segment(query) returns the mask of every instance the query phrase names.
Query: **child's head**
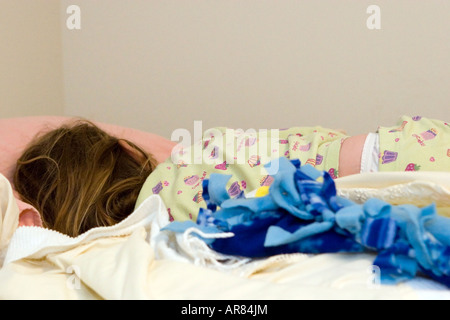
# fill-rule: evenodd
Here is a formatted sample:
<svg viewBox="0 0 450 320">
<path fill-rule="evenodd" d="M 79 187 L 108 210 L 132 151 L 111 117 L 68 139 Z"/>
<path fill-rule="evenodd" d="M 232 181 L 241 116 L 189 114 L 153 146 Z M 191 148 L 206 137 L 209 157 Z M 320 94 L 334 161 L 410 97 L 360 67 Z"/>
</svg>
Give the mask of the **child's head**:
<svg viewBox="0 0 450 320">
<path fill-rule="evenodd" d="M 85 232 L 94 227 L 114 225 L 124 219 L 133 211 L 139 193 L 143 184 L 156 165 L 152 157 L 131 142 L 111 136 L 93 124 L 87 121 L 77 121 L 70 125 L 66 125 L 45 134 L 35 139 L 18 160 L 14 180 L 15 187 L 24 200 L 32 205 L 40 212 L 44 227 L 72 236 L 76 236 Z"/>
</svg>

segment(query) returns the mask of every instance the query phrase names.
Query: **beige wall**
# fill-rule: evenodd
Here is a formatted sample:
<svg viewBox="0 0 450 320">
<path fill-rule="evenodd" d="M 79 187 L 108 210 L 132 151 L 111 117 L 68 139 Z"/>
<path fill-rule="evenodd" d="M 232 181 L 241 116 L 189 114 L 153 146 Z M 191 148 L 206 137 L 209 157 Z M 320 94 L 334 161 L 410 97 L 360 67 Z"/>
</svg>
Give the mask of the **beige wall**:
<svg viewBox="0 0 450 320">
<path fill-rule="evenodd" d="M 203 120 L 203 128 L 220 125 L 247 128 L 266 128 L 321 124 L 328 127 L 343 128 L 352 134 L 373 130 L 379 125 L 393 124 L 401 114 L 418 114 L 450 120 L 450 60 L 450 18 L 450 2 L 445 0 L 348 0 L 344 1 L 332 0 L 182 0 L 0 0 L 0 49 L 1 59 L 0 92 L 1 116 L 16 114 L 59 113 L 63 103 L 65 113 L 133 127 L 167 136 L 176 128 L 193 129 L 193 120 Z M 81 7 L 81 30 L 68 30 L 65 25 L 67 7 L 73 3 Z M 370 30 L 366 27 L 367 7 L 375 3 L 381 7 L 381 30 Z M 59 26 L 57 20 L 59 4 Z"/>
<path fill-rule="evenodd" d="M 63 98 L 61 29 L 60 24 L 60 0 L 0 0 L 0 118 L 33 115 L 61 115 L 64 111 Z"/>
</svg>

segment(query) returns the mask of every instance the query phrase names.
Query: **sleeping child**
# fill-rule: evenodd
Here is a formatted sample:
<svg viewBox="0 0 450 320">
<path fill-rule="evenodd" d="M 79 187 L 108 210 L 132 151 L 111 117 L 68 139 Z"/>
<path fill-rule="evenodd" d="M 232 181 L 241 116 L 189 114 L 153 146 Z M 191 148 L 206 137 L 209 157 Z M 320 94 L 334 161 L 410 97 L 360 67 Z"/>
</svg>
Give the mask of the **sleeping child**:
<svg viewBox="0 0 450 320">
<path fill-rule="evenodd" d="M 33 225 L 42 226 L 75 237 L 97 226 L 108 226 L 116 224 L 125 218 L 133 211 L 137 197 L 143 184 L 156 165 L 155 160 L 139 147 L 127 140 L 115 138 L 88 121 L 76 121 L 71 124 L 55 129 L 32 141 L 18 160 L 14 178 L 14 182 L 17 192 L 21 199 L 18 204 L 21 211 L 19 225 Z"/>
<path fill-rule="evenodd" d="M 49 132 L 31 143 L 18 161 L 14 182 L 16 188 L 23 201 L 31 206 L 23 210 L 20 220 L 23 225 L 39 225 L 75 237 L 94 227 L 113 225 L 124 219 L 150 195 L 158 194 L 165 204 L 171 220 L 196 220 L 199 209 L 206 206 L 202 196 L 203 191 L 202 182 L 213 173 L 220 173 L 232 176 L 227 185 L 228 194 L 233 197 L 270 185 L 277 168 L 264 168 L 264 164 L 283 156 L 292 159 L 300 159 L 301 163 L 310 165 L 327 172 L 334 178 L 361 173 L 383 171 L 450 171 L 450 125 L 446 122 L 425 118 L 404 116 L 396 126 L 378 128 L 377 132 L 354 136 L 349 136 L 339 131 L 317 127 L 298 127 L 258 132 L 217 128 L 205 131 L 203 138 L 190 147 L 177 146 L 166 161 L 157 165 L 152 156 L 131 142 L 111 136 L 88 121 L 78 121 Z"/>
</svg>

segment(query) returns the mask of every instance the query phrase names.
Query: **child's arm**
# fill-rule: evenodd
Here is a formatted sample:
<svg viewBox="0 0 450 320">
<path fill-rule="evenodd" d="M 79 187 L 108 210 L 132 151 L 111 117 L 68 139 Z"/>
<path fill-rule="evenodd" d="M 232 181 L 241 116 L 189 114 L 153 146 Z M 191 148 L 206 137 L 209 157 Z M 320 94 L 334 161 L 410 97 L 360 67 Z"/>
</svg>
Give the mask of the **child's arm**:
<svg viewBox="0 0 450 320">
<path fill-rule="evenodd" d="M 361 161 L 364 145 L 367 135 L 366 134 L 349 137 L 343 141 L 341 149 L 339 159 L 339 174 L 341 177 L 349 175 L 354 174 L 360 173 L 361 169 Z"/>
</svg>

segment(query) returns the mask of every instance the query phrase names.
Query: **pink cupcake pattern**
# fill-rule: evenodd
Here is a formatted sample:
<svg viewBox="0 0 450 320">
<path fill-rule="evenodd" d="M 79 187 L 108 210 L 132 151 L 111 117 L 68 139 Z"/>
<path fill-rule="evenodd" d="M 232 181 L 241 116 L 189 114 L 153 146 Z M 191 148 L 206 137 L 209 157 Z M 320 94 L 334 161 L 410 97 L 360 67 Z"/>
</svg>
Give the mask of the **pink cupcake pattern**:
<svg viewBox="0 0 450 320">
<path fill-rule="evenodd" d="M 158 182 L 156 186 L 152 188 L 153 195 L 154 194 L 158 194 L 162 191 L 163 187 L 163 185 L 161 181 L 159 182 Z"/>
<path fill-rule="evenodd" d="M 219 155 L 219 148 L 216 146 L 214 146 L 213 150 L 212 150 L 210 155 L 209 158 L 212 159 L 217 159 Z"/>
<path fill-rule="evenodd" d="M 309 151 L 311 147 L 311 143 L 309 143 L 305 145 L 301 145 L 299 148 L 299 151 L 305 151 L 303 152 Z"/>
<path fill-rule="evenodd" d="M 260 186 L 270 186 L 272 183 L 274 179 L 272 176 L 268 175 L 264 176 L 260 181 Z"/>
<path fill-rule="evenodd" d="M 254 155 L 250 156 L 250 157 L 248 161 L 249 166 L 252 168 L 256 166 L 260 165 L 261 162 L 260 161 L 261 157 L 257 155 Z"/>
<path fill-rule="evenodd" d="M 433 128 L 431 128 L 431 129 L 421 133 L 420 136 L 425 140 L 430 140 L 435 138 L 437 134 L 437 130 Z"/>
<path fill-rule="evenodd" d="M 234 197 L 240 194 L 241 190 L 241 186 L 240 188 L 239 182 L 236 181 L 232 183 L 232 184 L 228 190 L 228 194 L 232 197 Z"/>
<path fill-rule="evenodd" d="M 392 162 L 396 161 L 398 156 L 398 152 L 391 151 L 387 150 L 385 150 L 382 157 L 382 164 L 392 163 Z"/>
<path fill-rule="evenodd" d="M 197 203 L 199 203 L 204 200 L 202 196 L 202 193 L 204 192 L 200 191 L 198 192 L 197 192 L 194 196 L 192 200 Z"/>
<path fill-rule="evenodd" d="M 315 162 L 316 165 L 321 165 L 323 161 L 323 156 L 319 154 L 317 154 Z"/>
<path fill-rule="evenodd" d="M 198 175 L 192 175 L 190 176 L 189 176 L 184 179 L 184 183 L 191 186 L 196 184 L 199 180 L 200 179 Z"/>
</svg>

